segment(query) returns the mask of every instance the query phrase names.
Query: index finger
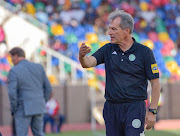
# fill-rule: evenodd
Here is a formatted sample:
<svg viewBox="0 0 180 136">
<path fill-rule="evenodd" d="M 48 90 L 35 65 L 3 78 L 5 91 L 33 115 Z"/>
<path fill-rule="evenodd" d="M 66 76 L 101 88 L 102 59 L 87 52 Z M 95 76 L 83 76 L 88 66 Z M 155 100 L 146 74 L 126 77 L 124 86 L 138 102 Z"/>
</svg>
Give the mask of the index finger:
<svg viewBox="0 0 180 136">
<path fill-rule="evenodd" d="M 144 129 L 147 129 L 147 124 L 145 124 L 144 127 Z"/>
<path fill-rule="evenodd" d="M 86 45 L 85 44 L 84 41 L 81 45 L 82 46 Z"/>
<path fill-rule="evenodd" d="M 80 47 L 80 48 L 85 49 L 90 48 L 84 43 L 82 43 Z"/>
</svg>

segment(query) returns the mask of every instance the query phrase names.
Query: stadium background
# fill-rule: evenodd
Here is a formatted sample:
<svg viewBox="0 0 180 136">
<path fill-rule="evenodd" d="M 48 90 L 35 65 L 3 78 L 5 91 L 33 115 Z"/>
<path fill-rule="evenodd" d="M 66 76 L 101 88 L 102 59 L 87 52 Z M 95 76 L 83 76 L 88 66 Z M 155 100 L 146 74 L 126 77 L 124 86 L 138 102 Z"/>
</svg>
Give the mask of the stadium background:
<svg viewBox="0 0 180 136">
<path fill-rule="evenodd" d="M 25 51 L 28 59 L 32 61 L 41 63 L 45 67 L 47 74 L 56 94 L 56 97 L 61 105 L 61 112 L 67 116 L 66 123 L 87 123 L 93 121 L 91 117 L 91 113 L 99 124 L 103 124 L 101 115 L 104 99 L 103 97 L 105 81 L 105 73 L 103 64 L 94 68 L 83 70 L 79 64 L 78 57 L 78 53 L 79 47 L 82 42 L 86 42 L 92 49 L 91 54 L 106 43 L 110 42 L 107 33 L 107 26 L 108 24 L 107 17 L 109 13 L 117 8 L 121 9 L 131 14 L 135 21 L 133 37 L 139 42 L 147 46 L 153 50 L 160 72 L 161 83 L 164 90 L 165 102 L 160 112 L 160 119 L 180 119 L 180 109 L 178 105 L 180 93 L 179 89 L 180 71 L 180 0 L 92 0 L 5 0 L 0 0 L 0 95 L 2 109 L 0 112 L 0 125 L 9 125 L 11 120 L 9 111 L 6 84 L 8 72 L 13 65 L 7 53 L 7 51 L 15 46 L 21 46 Z"/>
</svg>

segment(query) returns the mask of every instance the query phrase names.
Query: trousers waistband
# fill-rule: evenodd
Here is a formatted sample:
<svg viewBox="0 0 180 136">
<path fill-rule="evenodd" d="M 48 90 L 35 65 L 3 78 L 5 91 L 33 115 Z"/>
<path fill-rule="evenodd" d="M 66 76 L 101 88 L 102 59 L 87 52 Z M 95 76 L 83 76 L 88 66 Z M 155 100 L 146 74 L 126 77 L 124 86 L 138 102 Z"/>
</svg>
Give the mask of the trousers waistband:
<svg viewBox="0 0 180 136">
<path fill-rule="evenodd" d="M 143 100 L 137 100 L 125 101 L 120 101 L 122 102 L 118 101 L 106 100 L 106 101 L 110 103 L 115 104 L 128 103 L 136 102 L 141 101 L 145 101 Z"/>
</svg>

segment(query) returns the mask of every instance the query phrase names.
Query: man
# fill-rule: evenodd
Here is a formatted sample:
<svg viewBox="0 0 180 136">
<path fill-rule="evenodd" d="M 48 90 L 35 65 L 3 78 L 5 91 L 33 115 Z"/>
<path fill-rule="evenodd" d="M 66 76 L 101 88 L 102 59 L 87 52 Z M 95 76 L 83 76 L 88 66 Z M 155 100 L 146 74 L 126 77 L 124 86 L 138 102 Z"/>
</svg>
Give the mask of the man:
<svg viewBox="0 0 180 136">
<path fill-rule="evenodd" d="M 106 44 L 97 51 L 91 56 L 85 56 L 92 50 L 83 43 L 80 48 L 79 55 L 79 59 L 81 64 L 83 68 L 87 68 L 94 67 L 100 64 L 105 63 L 106 76 L 106 82 L 105 97 L 106 101 L 104 105 L 103 116 L 105 121 L 106 129 L 106 136 L 144 136 L 144 127 L 149 130 L 155 124 L 156 118 L 157 108 L 160 90 L 159 76 L 159 72 L 157 68 L 157 65 L 152 52 L 149 48 L 136 42 L 131 36 L 134 26 L 134 21 L 130 14 L 120 10 L 116 10 L 109 15 L 110 23 L 108 33 L 111 38 L 111 43 Z M 148 80 L 150 80 L 152 87 L 152 99 L 149 110 L 146 114 L 146 106 L 144 100 L 148 99 L 147 98 L 147 88 Z"/>
<path fill-rule="evenodd" d="M 54 94 L 53 92 L 50 98 L 46 104 L 46 112 L 44 116 L 44 132 L 47 132 L 45 131 L 46 125 L 49 122 L 51 126 L 51 132 L 54 133 L 60 133 L 63 122 L 64 124 L 65 119 L 64 114 L 63 116 L 60 112 L 60 106 L 59 102 L 55 99 Z"/>
<path fill-rule="evenodd" d="M 28 134 L 28 129 L 31 124 L 31 126 L 32 132 L 34 136 L 44 136 L 43 129 L 43 115 L 45 111 L 45 105 L 48 100 L 50 97 L 52 89 L 44 70 L 42 66 L 39 64 L 32 63 L 25 59 L 25 54 L 23 50 L 21 48 L 15 47 L 9 52 L 11 56 L 14 67 L 10 70 L 8 78 L 8 92 L 10 101 L 11 109 L 12 114 L 15 120 L 16 134 L 18 136 L 27 136 Z"/>
</svg>

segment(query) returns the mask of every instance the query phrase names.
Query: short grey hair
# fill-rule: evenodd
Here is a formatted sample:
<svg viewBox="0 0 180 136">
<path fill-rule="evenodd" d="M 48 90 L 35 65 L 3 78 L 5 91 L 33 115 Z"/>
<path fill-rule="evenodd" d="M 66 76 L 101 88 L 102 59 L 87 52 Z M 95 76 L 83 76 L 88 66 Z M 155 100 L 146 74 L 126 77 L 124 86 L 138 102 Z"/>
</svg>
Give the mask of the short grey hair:
<svg viewBox="0 0 180 136">
<path fill-rule="evenodd" d="M 132 34 L 134 27 L 134 20 L 130 14 L 125 12 L 122 10 L 117 9 L 111 13 L 110 14 L 108 17 L 108 19 L 110 22 L 117 18 L 118 17 L 122 18 L 121 19 L 120 27 L 124 30 L 124 29 L 129 28 L 130 30 L 130 34 Z"/>
</svg>

